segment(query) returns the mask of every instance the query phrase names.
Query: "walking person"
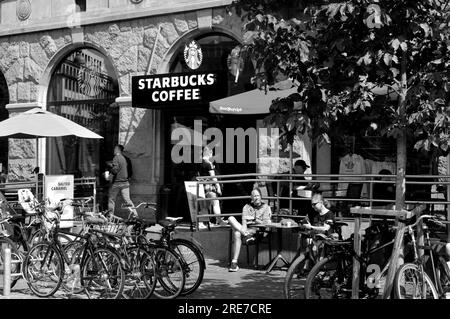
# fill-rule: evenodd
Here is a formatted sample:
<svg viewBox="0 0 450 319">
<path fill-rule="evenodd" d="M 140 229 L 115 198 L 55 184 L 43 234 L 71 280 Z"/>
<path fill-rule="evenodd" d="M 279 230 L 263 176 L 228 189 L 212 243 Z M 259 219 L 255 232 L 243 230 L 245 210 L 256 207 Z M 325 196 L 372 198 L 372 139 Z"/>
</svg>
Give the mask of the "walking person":
<svg viewBox="0 0 450 319">
<path fill-rule="evenodd" d="M 114 149 L 114 157 L 112 161 L 110 171 L 113 175 L 112 179 L 112 183 L 110 186 L 108 196 L 108 209 L 113 215 L 114 213 L 116 200 L 119 193 L 120 193 L 126 205 L 130 206 L 134 206 L 134 205 L 130 198 L 130 186 L 129 182 L 131 167 L 127 167 L 131 165 L 123 154 L 124 149 L 123 145 L 117 144 Z M 132 209 L 133 217 L 139 217 L 135 209 Z"/>
<path fill-rule="evenodd" d="M 251 244 L 256 240 L 254 236 L 257 232 L 258 228 L 252 228 L 252 224 L 267 224 L 271 222 L 271 217 L 272 213 L 269 205 L 268 205 L 262 201 L 262 194 L 260 188 L 254 188 L 251 193 L 251 203 L 244 206 L 242 212 L 242 224 L 233 216 L 228 217 L 228 221 L 233 230 L 233 244 L 231 265 L 229 269 L 230 272 L 235 272 L 239 270 L 238 259 L 242 243 L 241 236 L 245 240 L 247 244 Z"/>
</svg>

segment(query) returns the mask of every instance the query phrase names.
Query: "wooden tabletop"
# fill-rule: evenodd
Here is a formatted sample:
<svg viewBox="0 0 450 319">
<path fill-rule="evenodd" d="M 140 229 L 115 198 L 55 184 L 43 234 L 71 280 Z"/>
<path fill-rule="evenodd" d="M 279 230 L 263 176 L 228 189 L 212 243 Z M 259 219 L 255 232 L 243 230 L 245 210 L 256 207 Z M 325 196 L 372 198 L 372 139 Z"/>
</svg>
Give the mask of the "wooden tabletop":
<svg viewBox="0 0 450 319">
<path fill-rule="evenodd" d="M 270 222 L 272 223 L 267 223 L 265 224 L 261 223 L 257 223 L 248 225 L 249 227 L 253 227 L 270 228 L 285 228 L 289 229 L 296 228 L 300 228 L 300 226 L 298 225 L 293 225 L 289 226 L 285 225 L 282 225 L 281 222 Z"/>
</svg>

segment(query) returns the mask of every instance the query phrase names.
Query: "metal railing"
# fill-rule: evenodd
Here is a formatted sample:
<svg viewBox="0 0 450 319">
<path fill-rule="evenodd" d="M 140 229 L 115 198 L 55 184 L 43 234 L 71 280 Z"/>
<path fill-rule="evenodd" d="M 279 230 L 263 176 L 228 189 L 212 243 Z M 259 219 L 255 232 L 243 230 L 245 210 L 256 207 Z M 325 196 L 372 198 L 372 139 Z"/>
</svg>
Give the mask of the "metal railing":
<svg viewBox="0 0 450 319">
<path fill-rule="evenodd" d="M 18 276 L 23 277 L 22 269 L 21 268 L 23 267 L 19 267 L 20 271 L 21 272 L 15 273 L 11 273 L 11 268 L 12 264 L 21 264 L 23 260 L 19 259 L 12 260 L 11 255 L 12 257 L 11 248 L 5 248 L 3 251 L 3 295 L 4 297 L 8 297 L 10 296 L 11 288 L 11 279 L 12 277 L 16 277 Z"/>
<path fill-rule="evenodd" d="M 200 186 L 219 183 L 224 185 L 234 183 L 252 183 L 261 189 L 265 189 L 263 199 L 268 200 L 273 209 L 274 218 L 285 217 L 303 217 L 302 212 L 294 212 L 293 207 L 293 201 L 311 201 L 308 196 L 300 197 L 292 196 L 293 187 L 294 183 L 319 183 L 318 191 L 321 191 L 325 199 L 333 206 L 348 211 L 351 206 L 360 206 L 377 207 L 384 203 L 386 207 L 393 208 L 395 200 L 396 175 L 382 175 L 374 174 L 352 175 L 328 174 L 306 174 L 302 175 L 292 174 L 270 174 L 254 173 L 250 174 L 216 175 L 217 182 L 212 180 L 210 176 L 201 176 L 197 178 L 197 193 L 195 204 L 195 210 L 196 214 L 192 222 L 196 224 L 198 229 L 199 220 L 219 216 L 241 216 L 241 211 L 226 212 L 219 215 L 207 214 L 200 214 L 200 202 L 216 200 L 222 201 L 248 199 L 250 195 L 228 196 L 222 196 L 215 198 L 200 197 Z M 426 204 L 428 210 L 435 211 L 440 207 L 444 207 L 442 211 L 446 212 L 447 217 L 450 221 L 450 186 L 450 175 L 406 175 L 406 193 L 414 191 L 418 194 L 422 191 L 426 198 L 416 198 L 408 196 L 406 202 L 406 209 L 410 209 L 420 204 Z M 336 194 L 348 190 L 338 188 L 346 184 L 362 184 L 362 188 L 366 187 L 366 192 L 358 197 L 340 196 Z M 390 184 L 394 190 L 392 199 L 374 198 L 374 188 L 375 184 Z M 288 186 L 290 196 L 280 196 L 282 188 Z M 431 190 L 438 185 L 446 186 L 445 192 Z M 275 191 L 270 195 L 268 184 L 275 184 Z M 282 201 L 288 201 L 289 205 L 285 207 L 279 207 Z M 348 216 L 338 216 L 352 219 L 349 213 Z M 306 180 L 298 179 L 305 176 Z M 443 198 L 434 198 L 438 196 Z"/>
<path fill-rule="evenodd" d="M 44 182 L 41 178 L 40 180 L 19 182 L 9 182 L 0 184 L 0 192 L 2 192 L 8 200 L 8 201 L 13 207 L 17 207 L 17 192 L 19 189 L 26 188 L 30 189 L 35 197 L 41 202 L 44 198 Z M 83 199 L 87 197 L 93 196 L 93 207 L 97 208 L 97 192 L 96 177 L 86 177 L 82 178 L 74 178 L 74 199 Z M 83 196 L 76 196 L 75 194 L 80 192 L 83 187 L 83 190 L 89 189 L 89 195 Z"/>
</svg>

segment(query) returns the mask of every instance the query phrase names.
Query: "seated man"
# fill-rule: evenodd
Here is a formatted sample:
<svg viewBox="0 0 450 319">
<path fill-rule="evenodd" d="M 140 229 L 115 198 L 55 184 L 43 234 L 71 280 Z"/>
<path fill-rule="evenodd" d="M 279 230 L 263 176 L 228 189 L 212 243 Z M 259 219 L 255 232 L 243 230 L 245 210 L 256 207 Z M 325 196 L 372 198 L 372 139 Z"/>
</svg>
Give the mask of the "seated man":
<svg viewBox="0 0 450 319">
<path fill-rule="evenodd" d="M 306 229 L 313 230 L 326 235 L 333 235 L 334 231 L 335 215 L 332 211 L 327 208 L 327 202 L 323 198 L 322 193 L 314 193 L 311 198 L 311 205 L 313 209 L 313 213 L 308 215 L 303 226 Z"/>
<path fill-rule="evenodd" d="M 251 224 L 266 224 L 271 222 L 271 210 L 269 206 L 261 200 L 261 190 L 258 188 L 254 188 L 251 193 L 251 203 L 244 206 L 242 212 L 242 224 L 238 222 L 234 216 L 228 217 L 228 223 L 232 226 L 234 238 L 233 242 L 232 257 L 231 265 L 229 269 L 230 272 L 235 272 L 239 269 L 238 264 L 238 259 L 242 242 L 241 237 L 242 235 L 248 244 L 255 240 L 253 236 L 257 232 L 257 228 L 251 228 Z"/>
<path fill-rule="evenodd" d="M 308 214 L 306 218 L 302 221 L 302 225 L 305 229 L 313 231 L 315 233 L 321 233 L 333 238 L 334 239 L 339 239 L 339 235 L 335 231 L 335 215 L 332 211 L 327 208 L 328 204 L 324 199 L 321 193 L 314 193 L 311 198 L 311 205 L 313 209 L 312 213 Z M 300 271 L 305 274 L 309 269 L 309 257 L 305 262 L 304 269 Z M 313 240 L 312 245 L 317 247 L 321 247 L 321 241 Z M 309 245 L 302 240 L 302 247 L 308 249 Z"/>
</svg>

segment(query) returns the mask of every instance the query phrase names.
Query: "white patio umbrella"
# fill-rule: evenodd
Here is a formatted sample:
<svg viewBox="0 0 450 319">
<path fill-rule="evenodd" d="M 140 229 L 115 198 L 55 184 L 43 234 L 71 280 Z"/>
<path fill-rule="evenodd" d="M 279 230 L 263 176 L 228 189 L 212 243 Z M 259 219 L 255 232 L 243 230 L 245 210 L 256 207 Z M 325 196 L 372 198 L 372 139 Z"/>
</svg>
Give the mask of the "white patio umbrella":
<svg viewBox="0 0 450 319">
<path fill-rule="evenodd" d="M 55 137 L 70 136 L 72 135 L 84 138 L 102 139 L 103 137 L 72 121 L 56 114 L 43 110 L 40 108 L 35 108 L 0 122 L 0 136 L 14 138 L 36 138 L 36 167 L 38 167 L 38 138 L 45 137 Z"/>
<path fill-rule="evenodd" d="M 285 98 L 292 94 L 297 92 L 297 86 L 292 88 L 283 90 L 268 90 L 266 93 L 264 90 L 256 89 L 210 102 L 209 112 L 219 114 L 232 114 L 236 115 L 257 114 L 268 114 L 272 101 L 277 98 Z"/>
<path fill-rule="evenodd" d="M 80 137 L 87 138 L 101 139 L 103 137 L 72 121 L 68 119 L 50 112 L 38 108 L 34 108 L 19 115 L 12 117 L 0 122 L 0 136 L 7 136 L 13 138 L 27 138 L 50 137 L 57 137 L 73 135 Z"/>
</svg>

